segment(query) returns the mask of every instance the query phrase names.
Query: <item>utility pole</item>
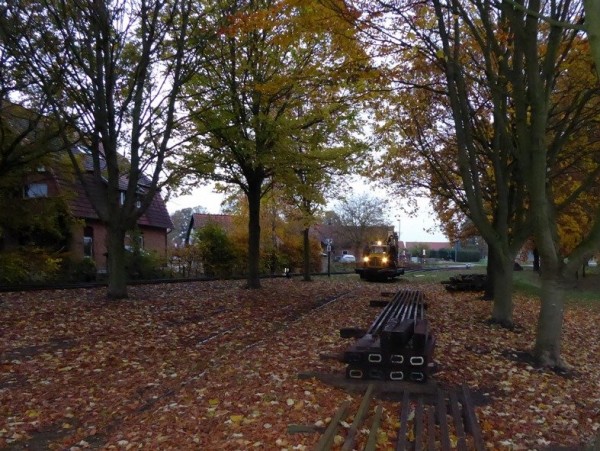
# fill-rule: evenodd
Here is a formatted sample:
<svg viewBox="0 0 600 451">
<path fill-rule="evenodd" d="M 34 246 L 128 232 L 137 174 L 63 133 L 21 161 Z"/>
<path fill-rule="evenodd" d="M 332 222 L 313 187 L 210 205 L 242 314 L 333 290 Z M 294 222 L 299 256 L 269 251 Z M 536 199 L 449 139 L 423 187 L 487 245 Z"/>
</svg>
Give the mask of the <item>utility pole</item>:
<svg viewBox="0 0 600 451">
<path fill-rule="evenodd" d="M 327 246 L 326 251 L 327 249 L 327 274 L 329 278 L 331 275 L 331 252 L 333 240 L 329 238 L 325 240 Z"/>
</svg>

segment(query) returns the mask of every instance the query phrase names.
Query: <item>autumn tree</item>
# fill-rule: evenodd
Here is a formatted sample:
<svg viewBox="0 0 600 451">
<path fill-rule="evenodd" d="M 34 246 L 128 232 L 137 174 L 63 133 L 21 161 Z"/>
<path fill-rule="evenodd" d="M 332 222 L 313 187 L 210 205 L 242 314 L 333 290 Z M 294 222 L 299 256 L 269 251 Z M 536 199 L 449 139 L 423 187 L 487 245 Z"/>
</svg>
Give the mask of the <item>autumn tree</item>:
<svg viewBox="0 0 600 451">
<path fill-rule="evenodd" d="M 505 7 L 501 9 L 506 18 L 511 34 L 514 38 L 512 58 L 503 63 L 502 67 L 513 90 L 510 95 L 513 99 L 516 149 L 515 156 L 531 200 L 530 211 L 534 240 L 541 257 L 542 300 L 534 353 L 542 365 L 562 367 L 561 340 L 565 291 L 572 282 L 574 274 L 584 258 L 600 246 L 600 210 L 595 205 L 594 222 L 589 233 L 569 252 L 563 254 L 557 227 L 557 216 L 562 207 L 588 191 L 597 178 L 600 167 L 595 159 L 590 160 L 575 189 L 567 199 L 557 199 L 554 194 L 555 186 L 548 182 L 548 175 L 568 150 L 565 142 L 578 136 L 589 136 L 591 130 L 579 127 L 597 102 L 599 85 L 585 83 L 580 89 L 572 104 L 556 108 L 552 103 L 552 94 L 557 91 L 557 84 L 568 67 L 563 64 L 576 49 L 579 39 L 576 31 L 550 24 L 540 18 L 515 8 Z M 529 1 L 528 9 L 559 22 L 578 22 L 582 14 L 581 5 L 568 2 L 558 2 L 551 6 Z M 590 65 L 586 71 L 594 71 Z M 554 118 L 558 109 L 559 117 Z"/>
<path fill-rule="evenodd" d="M 303 251 L 303 277 L 305 281 L 311 281 L 310 270 L 310 228 L 315 222 L 317 214 L 325 203 L 319 184 L 324 182 L 319 172 L 311 170 L 305 167 L 299 167 L 294 170 L 294 174 L 299 183 L 291 186 L 297 187 L 290 196 L 291 201 L 297 206 L 297 210 L 298 216 L 303 225 L 302 233 Z M 316 180 L 312 179 L 316 176 Z"/>
<path fill-rule="evenodd" d="M 0 178 L 11 175 L 15 171 L 19 171 L 51 153 L 57 153 L 64 148 L 59 138 L 62 132 L 61 124 L 42 114 L 48 110 L 48 100 L 44 92 L 37 92 L 33 99 L 22 98 L 22 94 L 30 88 L 28 78 L 22 75 L 26 68 L 22 61 L 12 55 L 9 43 L 0 34 Z"/>
<path fill-rule="evenodd" d="M 374 237 L 371 235 L 373 228 L 386 228 L 385 217 L 389 213 L 386 209 L 388 203 L 368 193 L 349 196 L 343 199 L 336 205 L 335 210 L 334 225 L 341 226 L 343 235 L 345 239 L 352 243 L 353 248 L 356 255 L 360 254 L 363 247 L 376 239 L 386 239 L 388 236 Z"/>
<path fill-rule="evenodd" d="M 42 160 L 49 155 L 58 153 L 65 148 L 61 143 L 60 136 L 62 132 L 59 124 L 40 114 L 6 100 L 2 100 L 0 106 L 0 178 L 13 175 L 17 172 L 38 162 L 42 165 Z"/>
<path fill-rule="evenodd" d="M 460 225 L 468 218 L 485 240 L 489 247 L 488 276 L 494 288 L 492 320 L 508 327 L 513 325 L 512 280 L 514 256 L 530 232 L 525 211 L 527 201 L 522 183 L 518 181 L 511 140 L 505 136 L 503 122 L 496 120 L 510 109 L 509 103 L 492 103 L 493 96 L 503 83 L 486 64 L 486 58 L 492 58 L 492 50 L 483 45 L 488 39 L 486 32 L 502 34 L 492 26 L 497 18 L 489 16 L 471 27 L 461 24 L 452 32 L 461 37 L 447 43 L 453 58 L 460 60 L 460 81 L 452 86 L 446 76 L 445 41 L 439 38 L 440 33 L 434 27 L 438 20 L 434 9 L 420 3 L 404 2 L 391 6 L 386 2 L 377 2 L 378 8 L 374 10 L 371 25 L 375 37 L 381 36 L 380 52 L 392 52 L 396 56 L 387 60 L 386 73 L 395 92 L 386 99 L 379 111 L 381 147 L 386 149 L 376 174 L 399 196 L 408 197 L 425 195 L 429 197 L 451 240 L 460 239 Z M 462 109 L 454 113 L 452 100 L 458 97 L 457 104 Z M 383 9 L 386 13 L 380 21 L 375 13 Z M 457 119 L 457 113 L 462 113 L 461 120 Z"/>
<path fill-rule="evenodd" d="M 38 282 L 47 282 L 56 279 L 64 269 L 69 258 L 68 249 L 72 236 L 72 228 L 78 223 L 69 210 L 69 192 L 58 195 L 48 195 L 53 188 L 47 185 L 48 173 L 55 172 L 66 173 L 70 168 L 70 163 L 64 154 L 47 153 L 29 162 L 25 159 L 0 178 L 0 211 L 11 213 L 0 215 L 0 282 L 12 284 Z"/>
<path fill-rule="evenodd" d="M 58 147 L 58 141 L 51 142 L 60 135 L 57 124 L 50 121 L 39 112 L 44 109 L 45 99 L 44 95 L 38 95 L 33 105 L 34 109 L 28 109 L 14 102 L 27 86 L 21 74 L 22 70 L 18 62 L 12 56 L 4 39 L 0 35 L 0 178 L 29 165 L 33 161 L 42 157 Z"/>
<path fill-rule="evenodd" d="M 259 270 L 261 225 L 260 220 L 261 198 L 272 189 L 273 178 L 282 173 L 287 165 L 298 157 L 293 138 L 303 131 L 332 120 L 341 123 L 340 118 L 351 114 L 358 101 L 354 95 L 357 85 L 368 73 L 365 69 L 366 56 L 356 42 L 352 24 L 317 1 L 268 0 L 250 1 L 220 0 L 202 3 L 206 15 L 194 25 L 198 33 L 192 40 L 200 44 L 209 34 L 211 41 L 207 61 L 186 86 L 187 104 L 199 135 L 198 141 L 186 153 L 181 167 L 191 169 L 192 177 L 206 178 L 240 188 L 248 200 L 248 288 L 260 288 Z M 342 8 L 350 18 L 350 12 Z"/>
<path fill-rule="evenodd" d="M 328 184 L 328 178 L 322 178 L 326 171 L 318 171 L 310 170 L 306 167 L 294 167 L 292 177 L 296 177 L 290 183 L 282 186 L 281 199 L 285 199 L 289 207 L 286 217 L 290 223 L 294 223 L 300 226 L 299 238 L 301 237 L 303 281 L 311 281 L 311 272 L 314 270 L 313 245 L 310 234 L 310 229 L 318 220 L 318 216 L 326 202 L 323 193 L 323 191 Z"/>
<path fill-rule="evenodd" d="M 287 195 L 277 185 L 261 199 L 261 216 L 260 221 L 263 226 L 260 243 L 260 254 L 259 269 L 262 274 L 282 274 L 285 268 L 295 270 L 303 266 L 303 238 L 304 222 L 296 207 L 285 201 Z M 249 210 L 246 195 L 238 195 L 230 201 L 228 211 L 232 216 L 232 228 L 228 232 L 234 245 L 236 254 L 236 274 L 244 273 L 245 265 L 239 263 L 245 262 L 247 258 L 247 247 L 248 233 L 247 227 Z M 313 271 L 320 268 L 320 243 L 312 237 L 309 242 L 309 268 Z"/>
<path fill-rule="evenodd" d="M 584 16 L 575 22 L 569 22 L 569 17 L 563 21 L 556 18 L 556 15 L 545 15 L 543 11 L 536 10 L 536 5 L 531 9 L 525 4 L 512 0 L 505 0 L 514 8 L 522 12 L 557 28 L 564 28 L 585 31 L 589 45 L 590 54 L 596 68 L 596 75 L 600 75 L 600 0 L 582 0 L 583 8 L 585 12 Z"/>
<path fill-rule="evenodd" d="M 570 126 L 571 130 L 565 137 L 562 151 L 553 157 L 553 164 L 549 168 L 548 177 L 552 182 L 552 201 L 556 210 L 557 237 L 561 254 L 568 255 L 584 240 L 593 228 L 596 212 L 599 206 L 600 181 L 597 176 L 598 156 L 600 149 L 600 124 L 597 119 L 600 112 L 600 96 L 592 88 L 596 83 L 596 76 L 591 69 L 593 65 L 587 44 L 584 40 L 576 39 L 569 53 L 564 59 L 563 66 L 570 76 L 557 78 L 552 96 L 553 100 L 549 114 L 549 138 L 552 138 L 556 130 L 560 131 L 564 121 L 572 116 L 569 105 L 578 104 L 578 98 L 583 94 L 591 97 L 582 112 L 575 117 Z M 588 255 L 583 257 L 583 265 L 594 253 L 594 249 L 589 249 Z"/>
<path fill-rule="evenodd" d="M 320 123 L 309 130 L 301 130 L 299 135 L 294 137 L 296 152 L 291 154 L 291 158 L 277 178 L 283 198 L 294 208 L 287 216 L 303 224 L 302 234 L 303 250 L 303 276 L 305 281 L 311 281 L 312 251 L 310 236 L 310 227 L 318 221 L 318 216 L 326 204 L 325 193 L 331 196 L 336 194 L 341 186 L 338 182 L 343 175 L 362 168 L 361 158 L 364 154 L 365 144 L 354 137 L 361 135 L 353 121 L 344 121 L 338 120 Z"/>
<path fill-rule="evenodd" d="M 600 227 L 596 222 L 586 237 L 568 254 L 561 253 L 556 221 L 559 204 L 553 194 L 554 186 L 548 179 L 566 149 L 565 143 L 576 136 L 584 136 L 591 131 L 581 127 L 596 102 L 598 84 L 582 86 L 570 105 L 555 104 L 557 82 L 563 77 L 571 76 L 565 63 L 578 42 L 577 31 L 562 27 L 560 23 L 577 23 L 581 15 L 581 3 L 555 2 L 550 5 L 534 1 L 528 2 L 526 11 L 506 2 L 497 6 L 476 1 L 466 3 L 434 0 L 433 4 L 436 18 L 437 40 L 441 45 L 437 53 L 446 79 L 447 96 L 454 125 L 459 169 L 473 221 L 485 236 L 477 217 L 484 214 L 470 199 L 477 196 L 476 186 L 482 181 L 469 172 L 477 164 L 476 153 L 462 152 L 476 145 L 474 120 L 483 109 L 475 107 L 467 89 L 475 80 L 486 93 L 493 119 L 492 125 L 501 146 L 497 148 L 510 155 L 513 174 L 503 182 L 507 186 L 524 187 L 527 198 L 526 213 L 542 262 L 542 303 L 534 352 L 540 364 L 547 366 L 562 366 L 560 347 L 564 302 L 564 291 L 584 256 L 599 246 Z M 598 165 L 590 160 L 589 165 L 569 201 L 587 190 L 598 173 Z M 482 50 L 479 59 L 465 58 L 463 49 L 474 43 Z"/>
<path fill-rule="evenodd" d="M 65 142 L 79 141 L 90 152 L 93 181 L 103 187 L 102 196 L 94 197 L 93 208 L 108 228 L 108 296 L 114 299 L 127 297 L 124 239 L 159 192 L 164 162 L 178 140 L 175 132 L 177 97 L 186 75 L 184 44 L 187 38 L 191 1 L 164 2 L 159 0 L 85 1 L 72 3 L 50 0 L 5 2 L 1 7 L 1 37 L 4 47 L 24 69 L 22 76 L 27 78 L 27 88 L 23 95 L 46 94 L 55 121 L 68 127 L 69 133 L 62 134 Z M 83 175 L 85 170 L 72 152 L 74 167 L 86 191 L 90 193 L 89 184 Z"/>
</svg>

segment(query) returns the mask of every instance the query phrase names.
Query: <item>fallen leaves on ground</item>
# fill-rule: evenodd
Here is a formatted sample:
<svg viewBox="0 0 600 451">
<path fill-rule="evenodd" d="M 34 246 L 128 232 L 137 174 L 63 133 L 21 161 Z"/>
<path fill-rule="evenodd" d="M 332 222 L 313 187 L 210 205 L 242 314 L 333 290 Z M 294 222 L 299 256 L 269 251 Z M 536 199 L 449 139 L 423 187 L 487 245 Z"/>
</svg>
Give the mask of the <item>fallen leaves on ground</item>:
<svg viewBox="0 0 600 451">
<path fill-rule="evenodd" d="M 242 282 L 200 282 L 129 287 L 130 300 L 107 302 L 103 288 L 0 294 L 0 448 L 39 449 L 226 449 L 311 450 L 320 434 L 287 434 L 287 424 L 313 425 L 317 431 L 325 428 L 344 399 L 351 401 L 350 416 L 342 421 L 342 429 L 351 423 L 362 397 L 327 385 L 315 379 L 298 379 L 298 374 L 305 371 L 344 373 L 344 364 L 320 359 L 318 355 L 343 351 L 352 341 L 338 337 L 340 327 L 368 327 L 378 312 L 368 305 L 384 291 L 407 288 L 424 290 L 428 304 L 427 317 L 437 338 L 435 358 L 438 368 L 434 378 L 448 388 L 463 383 L 485 395 L 489 401 L 476 409 L 488 449 L 549 449 L 555 445 L 575 447 L 591 440 L 600 433 L 600 344 L 598 338 L 599 309 L 570 306 L 565 315 L 563 355 L 573 368 L 566 376 L 535 368 L 522 357 L 532 348 L 539 306 L 537 300 L 515 296 L 516 332 L 487 324 L 492 304 L 478 300 L 478 293 L 447 293 L 439 283 L 419 283 L 409 277 L 392 284 L 363 283 L 352 277 L 305 282 L 294 279 L 265 280 L 261 290 L 245 290 Z M 378 449 L 393 449 L 398 429 L 399 402 L 378 400 L 384 409 L 378 440 Z M 364 446 L 369 430 L 363 426 L 358 435 L 358 444 Z M 336 449 L 343 440 L 343 429 L 334 441 Z M 366 423 L 373 417 L 373 405 Z"/>
</svg>

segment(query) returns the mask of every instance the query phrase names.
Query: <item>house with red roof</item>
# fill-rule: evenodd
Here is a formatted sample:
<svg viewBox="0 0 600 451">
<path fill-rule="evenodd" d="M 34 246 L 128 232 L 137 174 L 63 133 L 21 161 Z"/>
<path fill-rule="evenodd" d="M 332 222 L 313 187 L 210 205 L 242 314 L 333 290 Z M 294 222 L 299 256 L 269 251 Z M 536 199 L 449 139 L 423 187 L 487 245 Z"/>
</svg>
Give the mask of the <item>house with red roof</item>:
<svg viewBox="0 0 600 451">
<path fill-rule="evenodd" d="M 70 146 L 80 164 L 87 191 L 76 174 L 60 134 L 55 131 L 51 133 L 51 121 L 30 110 L 2 100 L 0 115 L 2 129 L 22 137 L 21 146 L 11 146 L 3 140 L 2 158 L 21 161 L 22 177 L 15 182 L 15 190 L 8 195 L 22 200 L 24 208 L 37 214 L 45 207 L 54 204 L 44 199 L 60 200 L 61 210 L 65 208 L 70 217 L 65 226 L 68 231 L 68 242 L 62 241 L 55 246 L 62 253 L 67 253 L 73 262 L 87 257 L 93 259 L 99 272 L 107 269 L 107 229 L 94 209 L 94 205 L 102 205 L 94 199 L 100 199 L 105 193 L 106 180 L 99 180 L 93 177 L 92 156 L 84 144 Z M 137 229 L 126 246 L 132 245 L 134 240 L 144 250 L 166 255 L 168 232 L 173 226 L 164 201 L 158 193 L 148 208 L 137 221 Z M 19 231 L 5 232 L 0 237 L 0 249 L 9 250 L 17 248 L 23 243 Z M 140 195 L 150 188 L 150 180 L 142 176 L 137 188 Z M 123 203 L 128 182 L 123 176 L 119 183 Z M 28 146 L 41 149 L 36 153 L 27 151 Z M 22 181 L 22 190 L 17 188 L 18 180 Z M 128 161 L 122 157 L 123 166 L 129 165 Z M 37 142 L 44 143 L 35 147 Z"/>
<path fill-rule="evenodd" d="M 90 257 L 94 259 L 98 271 L 102 272 L 107 269 L 106 254 L 106 246 L 107 232 L 105 226 L 96 213 L 93 206 L 93 197 L 102 195 L 103 189 L 91 173 L 91 164 L 85 164 L 86 172 L 84 176 L 90 188 L 89 197 L 79 180 L 68 181 L 58 176 L 58 182 L 62 189 L 70 190 L 73 194 L 67 201 L 71 212 L 73 216 L 83 221 L 82 226 L 73 230 L 73 237 L 70 248 L 73 257 Z M 134 246 L 133 239 L 137 240 L 137 244 L 143 250 L 165 256 L 167 251 L 167 236 L 173 225 L 165 203 L 160 194 L 156 194 L 147 210 L 138 218 L 136 234 L 127 237 L 125 247 Z M 128 179 L 122 178 L 119 183 L 121 191 L 121 202 L 124 202 Z M 148 188 L 147 181 L 142 177 L 137 190 L 141 192 Z"/>
<path fill-rule="evenodd" d="M 105 272 L 107 268 L 106 254 L 107 230 L 105 225 L 100 219 L 93 206 L 94 197 L 103 195 L 104 188 L 91 174 L 91 164 L 85 161 L 90 158 L 88 154 L 83 154 L 84 177 L 90 189 L 87 194 L 82 184 L 68 164 L 58 164 L 50 166 L 40 166 L 25 178 L 22 193 L 23 202 L 31 202 L 32 207 L 45 198 L 63 197 L 69 212 L 76 221 L 71 227 L 70 240 L 65 250 L 74 262 L 87 257 L 94 260 L 98 272 Z M 167 249 L 167 234 L 173 226 L 164 201 L 158 193 L 152 201 L 149 207 L 138 220 L 135 236 L 129 236 L 125 246 L 132 246 L 134 238 L 141 249 L 164 256 Z M 3 248 L 8 249 L 18 245 L 18 237 L 3 236 Z M 123 201 L 128 180 L 124 179 L 120 183 Z M 142 180 L 139 186 L 140 192 L 146 189 Z"/>
</svg>

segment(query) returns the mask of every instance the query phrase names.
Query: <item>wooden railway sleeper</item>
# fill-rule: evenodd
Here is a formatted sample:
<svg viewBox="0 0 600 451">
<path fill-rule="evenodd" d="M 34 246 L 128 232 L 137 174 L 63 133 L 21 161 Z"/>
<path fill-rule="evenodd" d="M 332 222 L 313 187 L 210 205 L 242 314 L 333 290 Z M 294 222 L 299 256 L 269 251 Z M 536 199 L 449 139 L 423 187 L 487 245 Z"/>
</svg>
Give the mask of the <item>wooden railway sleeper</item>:
<svg viewBox="0 0 600 451">
<path fill-rule="evenodd" d="M 445 393 L 437 389 L 432 405 L 426 405 L 422 396 L 418 396 L 414 408 L 414 416 L 409 415 L 411 405 L 408 392 L 404 391 L 400 414 L 400 425 L 396 447 L 396 451 L 411 450 L 438 450 L 447 451 L 454 449 L 461 451 L 473 450 L 483 451 L 485 447 L 469 390 L 464 384 L 458 393 L 454 391 Z M 449 416 L 452 421 L 448 421 Z M 467 434 L 471 435 L 470 439 Z"/>
</svg>

